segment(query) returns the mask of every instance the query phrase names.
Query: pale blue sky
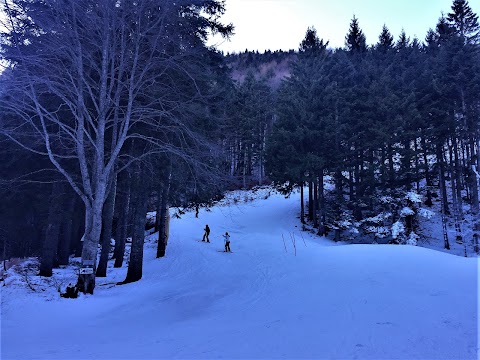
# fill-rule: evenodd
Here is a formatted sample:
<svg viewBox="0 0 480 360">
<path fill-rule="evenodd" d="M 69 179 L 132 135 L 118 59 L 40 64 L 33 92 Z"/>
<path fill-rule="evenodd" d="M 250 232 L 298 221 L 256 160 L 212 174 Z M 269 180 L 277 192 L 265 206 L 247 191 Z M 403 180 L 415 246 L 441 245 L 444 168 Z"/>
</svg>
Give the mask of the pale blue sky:
<svg viewBox="0 0 480 360">
<path fill-rule="evenodd" d="M 384 22 L 396 39 L 403 27 L 410 38 L 416 36 L 423 41 L 429 28 L 435 26 L 442 11 L 447 14 L 450 10 L 453 0 L 276 0 L 226 0 L 227 12 L 223 18 L 223 22 L 231 22 L 236 26 L 235 33 L 230 42 L 219 39 L 214 39 L 210 42 L 217 44 L 219 49 L 228 52 L 238 52 L 246 49 L 258 51 L 284 49 L 282 50 L 296 49 L 303 38 L 308 26 L 314 26 L 317 30 L 319 37 L 330 41 L 331 47 L 344 47 L 344 39 L 349 27 L 350 22 L 354 14 L 359 19 L 359 23 L 367 38 L 367 44 L 376 43 Z M 476 13 L 480 14 L 480 0 L 470 0 L 469 4 Z"/>
</svg>

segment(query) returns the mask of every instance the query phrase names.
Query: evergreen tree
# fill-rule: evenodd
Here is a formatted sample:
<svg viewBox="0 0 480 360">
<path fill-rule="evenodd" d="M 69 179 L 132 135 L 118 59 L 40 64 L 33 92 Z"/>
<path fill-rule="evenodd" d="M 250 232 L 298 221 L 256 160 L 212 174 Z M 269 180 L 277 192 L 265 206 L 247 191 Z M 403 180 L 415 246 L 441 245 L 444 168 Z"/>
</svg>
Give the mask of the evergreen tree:
<svg viewBox="0 0 480 360">
<path fill-rule="evenodd" d="M 397 49 L 404 49 L 408 47 L 410 43 L 410 39 L 406 34 L 404 29 L 403 28 L 398 39 L 395 45 Z"/>
<path fill-rule="evenodd" d="M 265 142 L 268 130 L 270 127 L 272 115 L 271 102 L 272 104 L 271 91 L 263 79 L 257 80 L 253 72 L 251 71 L 247 73 L 246 78 L 233 89 L 230 109 L 228 109 L 229 117 L 224 129 L 230 166 L 230 175 L 238 177 L 245 189 L 247 186 L 247 180 L 256 174 L 259 183 L 263 183 L 264 173 Z"/>
<path fill-rule="evenodd" d="M 326 50 L 329 43 L 328 40 L 325 44 L 323 40 L 318 38 L 316 29 L 313 27 L 309 27 L 306 32 L 305 37 L 300 44 L 299 51 L 305 53 L 315 53 L 320 52 Z"/>
<path fill-rule="evenodd" d="M 393 43 L 394 45 L 393 37 L 390 32 L 386 25 L 383 25 L 382 31 L 380 35 L 379 36 L 379 40 L 376 46 L 376 49 L 383 53 L 385 53 L 393 49 Z"/>
<path fill-rule="evenodd" d="M 345 38 L 345 44 L 348 51 L 355 54 L 358 53 L 362 53 L 366 52 L 367 48 L 366 43 L 366 38 L 363 32 L 360 28 L 357 18 L 354 15 L 350 24 L 349 31 Z"/>
<path fill-rule="evenodd" d="M 454 27 L 456 31 L 466 43 L 477 43 L 480 39 L 480 26 L 478 20 L 478 16 L 474 13 L 469 5 L 467 0 L 454 0 L 452 6 L 451 5 L 452 12 L 448 14 L 447 18 L 450 24 Z"/>
</svg>

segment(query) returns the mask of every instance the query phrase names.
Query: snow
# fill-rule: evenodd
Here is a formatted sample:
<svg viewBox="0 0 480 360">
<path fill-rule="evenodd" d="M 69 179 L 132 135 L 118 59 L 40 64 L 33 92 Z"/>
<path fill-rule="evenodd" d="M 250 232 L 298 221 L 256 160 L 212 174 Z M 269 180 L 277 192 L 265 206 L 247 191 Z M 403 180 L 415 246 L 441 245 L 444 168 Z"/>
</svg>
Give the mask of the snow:
<svg viewBox="0 0 480 360">
<path fill-rule="evenodd" d="M 385 238 L 390 235 L 390 228 L 386 226 L 368 226 L 365 228 L 367 233 L 369 233 L 374 234 L 375 238 L 379 238 L 381 239 Z"/>
<path fill-rule="evenodd" d="M 419 211 L 419 215 L 424 218 L 428 219 L 432 219 L 432 218 L 435 214 L 434 212 L 428 209 L 422 208 L 420 208 Z"/>
<path fill-rule="evenodd" d="M 400 234 L 404 233 L 405 229 L 405 228 L 402 222 L 400 221 L 396 221 L 392 226 L 391 233 L 392 231 L 392 237 L 393 239 L 397 239 Z"/>
<path fill-rule="evenodd" d="M 288 198 L 265 191 L 258 193 L 236 193 L 209 210 L 202 209 L 198 220 L 193 212 L 188 212 L 179 219 L 172 217 L 170 229 L 171 234 L 165 259 L 155 259 L 155 234 L 147 237 L 142 281 L 126 285 L 114 285 L 125 277 L 126 269 L 108 269 L 108 278 L 99 279 L 95 294 L 74 300 L 60 298 L 54 284 L 75 279 L 75 267 L 55 271 L 55 277 L 47 281 L 30 275 L 35 292 L 25 285 L 22 276 L 10 269 L 1 292 L 1 347 L 1 359 L 250 359 L 476 359 L 478 352 L 477 335 L 478 259 L 456 256 L 416 246 L 384 245 L 349 245 L 338 243 L 300 231 L 298 192 Z M 223 247 L 221 236 L 226 231 L 230 233 L 232 254 L 220 252 Z M 211 227 L 211 245 L 200 242 L 205 224 Z"/>
<path fill-rule="evenodd" d="M 392 215 L 392 213 L 390 212 L 382 212 L 374 217 L 370 217 L 363 220 L 363 222 L 380 224 L 381 223 L 385 220 L 390 218 Z"/>
<path fill-rule="evenodd" d="M 414 215 L 415 213 L 412 209 L 408 207 L 404 207 L 400 212 L 400 214 L 403 218 L 404 217 L 411 215 Z"/>
<path fill-rule="evenodd" d="M 416 246 L 419 238 L 419 236 L 413 232 L 412 231 L 409 235 L 408 240 L 407 238 L 406 244 L 409 245 Z"/>
<path fill-rule="evenodd" d="M 406 194 L 405 198 L 414 203 L 421 203 L 422 201 L 422 196 L 417 193 L 413 191 L 410 191 Z"/>
</svg>

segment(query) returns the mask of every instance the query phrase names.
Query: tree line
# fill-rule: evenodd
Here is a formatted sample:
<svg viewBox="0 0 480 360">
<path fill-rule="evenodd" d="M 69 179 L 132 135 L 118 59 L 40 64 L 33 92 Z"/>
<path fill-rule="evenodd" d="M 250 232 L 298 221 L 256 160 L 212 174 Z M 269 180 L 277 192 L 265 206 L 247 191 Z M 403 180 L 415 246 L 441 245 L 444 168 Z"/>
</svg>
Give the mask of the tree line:
<svg viewBox="0 0 480 360">
<path fill-rule="evenodd" d="M 274 125 L 268 146 L 267 166 L 270 177 L 282 186 L 287 182 L 291 187 L 309 184 L 308 218 L 321 236 L 333 231 L 334 240 L 358 236 L 371 236 L 374 240 L 390 237 L 396 243 L 415 242 L 419 236 L 416 232 L 417 214 L 431 214 L 428 209 L 437 198 L 441 205 L 445 249 L 450 247 L 447 224 L 451 220 L 454 224 L 456 242 L 478 248 L 479 219 L 478 170 L 480 163 L 480 142 L 479 133 L 480 39 L 478 18 L 465 0 L 454 0 L 449 14 L 441 16 L 435 28 L 429 30 L 424 42 L 409 38 L 403 31 L 396 41 L 385 25 L 375 45 L 368 47 L 357 17 L 352 19 L 343 49 L 330 50 L 313 28 L 309 28 L 300 46 L 298 59 L 292 66 L 291 76 L 285 80 L 277 95 L 276 109 L 278 118 Z M 333 188 L 328 191 L 323 187 L 326 177 L 332 181 Z M 466 240 L 461 228 L 474 230 Z M 414 194 L 426 196 L 425 204 Z M 301 221 L 306 222 L 303 202 Z"/>
</svg>

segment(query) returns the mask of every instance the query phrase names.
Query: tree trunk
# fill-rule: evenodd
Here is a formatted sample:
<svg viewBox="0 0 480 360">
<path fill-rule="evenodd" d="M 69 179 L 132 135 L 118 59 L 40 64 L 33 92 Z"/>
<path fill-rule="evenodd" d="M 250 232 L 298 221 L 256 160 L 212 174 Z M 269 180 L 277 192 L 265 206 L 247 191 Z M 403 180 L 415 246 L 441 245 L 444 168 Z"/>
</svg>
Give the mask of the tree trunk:
<svg viewBox="0 0 480 360">
<path fill-rule="evenodd" d="M 388 168 L 389 176 L 389 181 L 390 189 L 393 190 L 394 190 L 395 184 L 395 174 L 393 156 L 393 148 L 392 144 L 389 143 L 387 149 L 387 153 L 389 164 L 389 170 Z"/>
<path fill-rule="evenodd" d="M 325 224 L 326 216 L 325 206 L 324 189 L 324 177 L 323 168 L 319 173 L 319 191 L 318 189 L 319 195 L 319 224 L 318 235 L 323 236 L 327 235 L 326 234 Z"/>
<path fill-rule="evenodd" d="M 369 195 L 373 195 L 375 192 L 376 187 L 375 168 L 375 154 L 374 150 L 369 149 L 371 150 L 368 150 L 368 163 L 369 161 L 368 175 Z M 372 211 L 373 209 L 372 196 L 370 196 L 370 207 Z"/>
<path fill-rule="evenodd" d="M 237 147 L 236 140 L 234 140 L 233 143 L 230 148 L 230 176 L 234 176 L 236 172 L 237 166 Z"/>
<path fill-rule="evenodd" d="M 442 145 L 438 143 L 436 146 L 437 160 L 438 167 L 439 171 L 439 182 L 440 190 L 441 194 L 440 194 L 442 202 L 442 210 L 445 215 L 449 215 L 449 211 L 447 193 L 445 179 L 445 173 L 443 156 Z"/>
<path fill-rule="evenodd" d="M 350 166 L 349 168 L 349 179 L 348 183 L 349 187 L 349 199 L 350 203 L 356 202 L 355 201 L 354 182 L 354 172 L 352 168 Z M 322 185 L 323 187 L 323 182 Z"/>
<path fill-rule="evenodd" d="M 244 144 L 243 159 L 243 167 L 242 171 L 243 183 L 243 188 L 246 189 L 247 189 L 246 177 L 247 175 L 247 144 Z"/>
<path fill-rule="evenodd" d="M 439 174 L 439 183 L 441 195 L 441 209 L 442 229 L 444 240 L 444 249 L 450 250 L 446 220 L 446 210 L 444 210 L 449 208 L 445 203 L 447 201 L 446 196 L 445 181 L 444 177 L 443 166 L 439 164 L 438 168 Z M 439 145 L 437 145 L 437 162 L 443 162 L 443 156 L 440 152 L 440 159 L 439 156 Z"/>
<path fill-rule="evenodd" d="M 420 141 L 421 139 L 422 152 L 424 164 L 425 176 L 426 182 L 426 186 L 428 187 L 432 186 L 431 176 L 430 176 L 428 160 L 425 135 L 423 135 L 423 130 Z"/>
<path fill-rule="evenodd" d="M 264 164 L 265 161 L 264 156 L 267 130 L 269 125 L 265 122 L 264 124 L 261 124 L 260 144 L 259 155 L 259 183 L 260 187 L 263 184 L 264 174 L 265 165 Z"/>
<path fill-rule="evenodd" d="M 160 215 L 162 207 L 162 189 L 160 185 L 157 191 L 157 197 L 155 205 L 156 209 L 155 214 L 155 226 L 154 228 L 155 232 L 158 232 L 160 228 Z M 196 218 L 198 218 L 198 205 L 197 203 L 195 207 L 196 209 Z"/>
<path fill-rule="evenodd" d="M 444 240 L 444 248 L 448 250 L 450 250 L 447 227 L 446 215 L 442 212 L 441 216 L 442 220 L 442 229 Z"/>
<path fill-rule="evenodd" d="M 313 219 L 313 185 L 312 181 L 309 181 L 308 186 L 308 194 L 309 198 L 308 203 L 308 217 L 311 222 Z"/>
<path fill-rule="evenodd" d="M 136 193 L 133 211 L 133 228 L 131 249 L 127 275 L 123 283 L 129 283 L 137 281 L 142 278 L 143 264 L 143 256 L 145 232 L 145 228 L 147 209 L 147 203 L 149 191 L 147 186 L 141 185 L 141 173 L 144 171 L 140 171 L 137 175 L 135 190 Z"/>
<path fill-rule="evenodd" d="M 53 183 L 50 199 L 50 205 L 48 217 L 48 221 L 45 236 L 45 241 L 43 247 L 42 255 L 40 263 L 40 269 L 39 276 L 51 277 L 52 275 L 53 263 L 57 253 L 62 217 L 62 203 L 65 187 L 62 182 L 57 181 Z"/>
<path fill-rule="evenodd" d="M 450 162 L 449 166 L 450 172 L 451 192 L 452 196 L 453 214 L 455 230 L 456 232 L 455 241 L 459 244 L 463 244 L 463 239 L 460 222 L 461 217 L 461 213 L 460 209 L 461 199 L 459 197 L 459 192 L 458 190 L 461 185 L 460 184 L 457 175 L 457 169 L 455 164 L 457 155 L 455 153 L 454 149 L 456 141 L 453 135 L 451 145 L 450 143 L 448 147 L 449 151 Z M 460 196 L 461 197 L 461 191 Z"/>
<path fill-rule="evenodd" d="M 477 134 L 476 145 L 477 145 L 476 148 L 477 151 L 476 152 L 477 159 L 476 160 L 477 164 L 476 162 L 477 167 L 476 165 L 477 172 L 480 172 L 480 134 Z"/>
<path fill-rule="evenodd" d="M 452 188 L 452 196 L 454 224 L 456 233 L 455 241 L 459 244 L 463 244 L 463 237 L 461 227 L 461 211 L 459 207 L 459 201 L 456 192 L 456 187 L 458 187 L 458 183 L 457 185 L 456 182 L 452 176 L 451 182 Z"/>
<path fill-rule="evenodd" d="M 414 141 L 414 152 L 415 172 L 416 190 L 418 192 L 420 192 L 420 181 L 419 168 L 418 149 L 417 138 L 415 138 Z"/>
<path fill-rule="evenodd" d="M 169 206 L 167 201 L 162 209 L 162 213 L 159 233 L 158 235 L 157 258 L 164 257 L 166 253 L 166 248 L 168 243 L 169 233 L 169 225 L 170 223 Z"/>
<path fill-rule="evenodd" d="M 343 201 L 342 181 L 342 177 L 341 170 L 337 169 L 335 173 L 335 178 L 336 200 L 336 212 L 335 217 L 337 221 L 340 221 L 341 213 L 341 209 Z M 337 227 L 335 230 L 335 241 L 340 241 L 341 229 L 339 228 L 337 223 Z"/>
<path fill-rule="evenodd" d="M 313 198 L 314 196 L 313 203 L 313 227 L 316 228 L 318 227 L 318 213 L 317 215 L 318 207 L 318 190 L 317 179 L 315 179 L 313 183 Z"/>
<path fill-rule="evenodd" d="M 386 163 L 386 152 L 384 147 L 382 147 L 381 150 L 381 157 L 380 176 L 381 188 L 384 190 L 386 190 L 387 186 L 387 171 L 385 163 Z"/>
<path fill-rule="evenodd" d="M 403 145 L 405 154 L 403 158 L 403 166 L 405 173 L 405 179 L 406 189 L 409 190 L 411 189 L 411 181 L 412 183 L 411 176 L 411 155 L 410 144 L 410 140 L 404 140 L 404 141 Z"/>
<path fill-rule="evenodd" d="M 355 172 L 355 191 L 357 202 L 361 196 L 362 196 L 360 188 L 361 184 L 361 166 L 362 168 L 361 162 L 362 160 L 358 150 L 356 150 L 355 153 L 355 160 L 356 160 L 354 172 Z"/>
<path fill-rule="evenodd" d="M 304 204 L 304 192 L 303 181 L 300 185 L 300 195 L 301 197 L 300 202 L 301 206 L 300 219 L 303 226 L 305 224 L 305 220 L 304 211 L 305 213 Z"/>
<path fill-rule="evenodd" d="M 470 159 L 468 169 L 470 183 L 471 189 L 471 211 L 475 218 L 473 228 L 473 234 L 472 239 L 474 250 L 478 255 L 479 252 L 480 223 L 479 212 L 479 187 L 480 177 L 477 177 L 478 169 L 476 169 L 475 148 L 475 142 L 474 137 L 470 134 Z"/>
<path fill-rule="evenodd" d="M 109 257 L 111 248 L 112 230 L 113 219 L 115 206 L 115 200 L 117 188 L 117 176 L 114 176 L 111 186 L 109 194 L 106 201 L 104 205 L 103 213 L 102 226 L 103 229 L 102 234 L 102 245 L 100 257 L 96 273 L 96 277 L 106 277 Z"/>
<path fill-rule="evenodd" d="M 93 294 L 95 286 L 95 272 L 98 247 L 102 226 L 102 216 L 106 185 L 105 183 L 100 183 L 98 191 L 99 193 L 92 203 L 85 204 L 85 231 L 82 252 L 82 265 L 77 282 L 77 288 L 86 295 L 86 293 Z"/>
<path fill-rule="evenodd" d="M 168 234 L 169 214 L 169 208 L 168 204 L 171 182 L 171 166 L 169 166 L 167 179 L 166 183 L 162 188 L 161 204 L 160 213 L 159 220 L 160 218 L 158 237 L 157 252 L 156 257 L 159 258 L 165 256 L 168 239 Z"/>
<path fill-rule="evenodd" d="M 77 194 L 70 194 L 70 197 L 68 198 L 65 210 L 63 217 L 62 230 L 62 239 L 59 244 L 58 253 L 58 261 L 59 265 L 68 265 L 71 248 L 71 241 L 74 235 L 74 225 L 75 211 L 75 207 L 77 200 Z"/>
<path fill-rule="evenodd" d="M 457 202 L 459 213 L 461 217 L 463 212 L 462 210 L 463 204 L 462 195 L 461 191 L 463 187 L 462 180 L 462 175 L 461 177 L 462 172 L 460 164 L 459 153 L 458 145 L 456 135 L 452 136 L 452 137 L 454 157 L 454 172 L 455 176 L 454 176 L 456 184 Z"/>
<path fill-rule="evenodd" d="M 122 267 L 124 258 L 126 237 L 127 237 L 127 231 L 129 219 L 129 212 L 131 206 L 130 197 L 131 196 L 130 179 L 129 173 L 127 173 L 126 179 L 123 183 L 123 190 L 120 194 L 118 204 L 119 214 L 119 218 L 117 223 L 115 243 L 114 256 L 115 260 L 114 265 L 115 268 L 119 268 Z"/>
<path fill-rule="evenodd" d="M 468 172 L 470 157 L 471 159 L 469 152 L 469 146 L 464 139 L 460 139 L 460 151 L 461 155 L 459 160 L 460 162 L 460 174 L 462 181 L 462 190 L 465 189 L 467 199 L 471 200 L 470 193 L 471 189 L 470 184 L 468 181 Z"/>
<path fill-rule="evenodd" d="M 358 221 L 362 220 L 363 216 L 362 211 L 360 204 L 361 199 L 363 196 L 361 189 L 361 181 L 360 176 L 361 178 L 360 171 L 361 165 L 359 164 L 360 156 L 358 150 L 355 153 L 355 158 L 358 162 L 354 164 L 355 182 L 355 191 L 354 214 L 354 218 Z"/>
</svg>

